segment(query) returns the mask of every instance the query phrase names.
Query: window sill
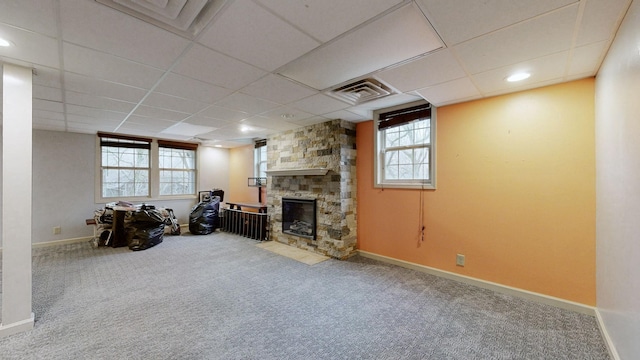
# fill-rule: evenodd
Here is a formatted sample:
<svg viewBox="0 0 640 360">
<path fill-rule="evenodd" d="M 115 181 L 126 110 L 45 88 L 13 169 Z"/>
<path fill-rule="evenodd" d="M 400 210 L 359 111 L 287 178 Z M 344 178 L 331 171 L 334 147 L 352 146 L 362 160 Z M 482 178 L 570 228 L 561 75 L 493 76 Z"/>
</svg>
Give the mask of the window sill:
<svg viewBox="0 0 640 360">
<path fill-rule="evenodd" d="M 385 183 L 379 184 L 379 183 L 374 185 L 374 188 L 383 189 L 405 189 L 428 190 L 436 190 L 435 184 L 428 184 L 406 183 Z"/>
</svg>

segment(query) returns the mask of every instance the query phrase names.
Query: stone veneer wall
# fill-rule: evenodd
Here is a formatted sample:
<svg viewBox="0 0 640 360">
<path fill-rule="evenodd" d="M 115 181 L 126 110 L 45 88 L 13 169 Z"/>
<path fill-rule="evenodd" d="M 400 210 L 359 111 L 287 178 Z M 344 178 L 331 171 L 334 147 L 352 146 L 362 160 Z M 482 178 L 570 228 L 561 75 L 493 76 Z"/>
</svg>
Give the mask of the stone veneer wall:
<svg viewBox="0 0 640 360">
<path fill-rule="evenodd" d="M 271 226 L 270 239 L 325 255 L 340 259 L 344 259 L 355 253 L 357 235 L 356 212 L 356 173 L 355 124 L 340 120 L 335 120 L 288 131 L 271 136 L 267 140 L 267 170 L 323 168 L 330 169 L 325 176 L 268 176 L 267 197 L 268 212 L 271 217 Z M 317 198 L 316 240 L 282 233 L 282 197 Z"/>
</svg>

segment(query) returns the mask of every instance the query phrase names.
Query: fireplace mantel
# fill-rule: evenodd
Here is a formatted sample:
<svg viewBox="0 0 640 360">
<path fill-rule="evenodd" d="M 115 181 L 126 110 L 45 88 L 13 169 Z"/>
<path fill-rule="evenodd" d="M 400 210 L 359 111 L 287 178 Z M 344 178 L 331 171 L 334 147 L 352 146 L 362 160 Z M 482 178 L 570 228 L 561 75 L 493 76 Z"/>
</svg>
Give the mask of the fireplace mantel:
<svg viewBox="0 0 640 360">
<path fill-rule="evenodd" d="M 318 176 L 326 175 L 329 169 L 325 168 L 303 168 L 301 169 L 292 169 L 270 170 L 266 171 L 267 175 L 272 176 L 292 176 L 313 175 L 320 175 Z"/>
</svg>

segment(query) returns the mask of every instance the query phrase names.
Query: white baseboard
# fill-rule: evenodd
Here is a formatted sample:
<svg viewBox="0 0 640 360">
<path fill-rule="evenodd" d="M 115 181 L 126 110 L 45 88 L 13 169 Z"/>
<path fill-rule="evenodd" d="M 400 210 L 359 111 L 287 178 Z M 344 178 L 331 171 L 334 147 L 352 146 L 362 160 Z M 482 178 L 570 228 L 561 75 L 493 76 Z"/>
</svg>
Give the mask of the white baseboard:
<svg viewBox="0 0 640 360">
<path fill-rule="evenodd" d="M 418 264 L 396 259 L 389 257 L 368 252 L 359 249 L 358 252 L 361 256 L 406 268 L 449 279 L 486 289 L 527 299 L 568 310 L 593 316 L 596 314 L 595 307 L 550 296 L 525 290 L 474 278 Z"/>
<path fill-rule="evenodd" d="M 612 360 L 619 360 L 621 359 L 617 351 L 607 330 L 599 310 L 596 307 L 595 311 L 595 315 L 598 326 L 605 343 L 610 356 Z"/>
<path fill-rule="evenodd" d="M 53 246 L 65 244 L 69 244 L 82 242 L 91 240 L 94 236 L 88 236 L 86 237 L 82 237 L 66 239 L 34 243 L 32 244 L 32 248 L 37 248 Z"/>
<path fill-rule="evenodd" d="M 34 325 L 34 313 L 31 313 L 30 319 L 28 319 L 10 324 L 6 325 L 0 323 L 0 338 L 27 331 L 33 329 Z"/>
</svg>

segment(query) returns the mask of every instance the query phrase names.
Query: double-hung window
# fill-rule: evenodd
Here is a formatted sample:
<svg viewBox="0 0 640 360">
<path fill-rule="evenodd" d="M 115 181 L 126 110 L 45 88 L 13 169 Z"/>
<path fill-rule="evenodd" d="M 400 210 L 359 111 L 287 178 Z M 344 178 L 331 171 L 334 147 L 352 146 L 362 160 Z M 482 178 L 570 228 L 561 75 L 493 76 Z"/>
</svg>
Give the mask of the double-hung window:
<svg viewBox="0 0 640 360">
<path fill-rule="evenodd" d="M 266 178 L 267 162 L 267 151 L 266 140 L 260 140 L 255 142 L 254 155 L 254 177 L 259 178 Z"/>
<path fill-rule="evenodd" d="M 99 172 L 96 195 L 96 202 L 108 202 L 117 200 L 142 201 L 163 198 L 187 198 L 196 196 L 197 180 L 197 144 L 108 133 L 98 133 L 100 158 L 97 170 Z"/>
<path fill-rule="evenodd" d="M 374 112 L 375 125 L 374 140 L 376 154 L 375 175 L 376 187 L 418 188 L 427 189 L 435 189 L 435 110 L 428 102 L 418 102 L 380 110 Z"/>
<path fill-rule="evenodd" d="M 186 195 L 195 194 L 196 174 L 196 155 L 197 145 L 193 144 L 181 143 L 163 140 L 158 140 L 159 154 L 159 185 L 160 183 L 159 193 L 161 196 L 170 195 Z"/>
<path fill-rule="evenodd" d="M 149 196 L 150 192 L 149 180 L 150 170 L 150 161 L 151 139 L 117 135 L 118 134 L 99 134 L 100 139 L 101 157 L 101 197 L 106 198 Z"/>
</svg>

